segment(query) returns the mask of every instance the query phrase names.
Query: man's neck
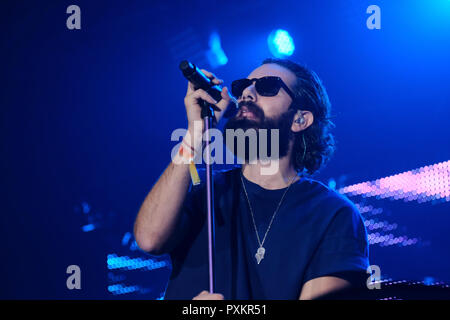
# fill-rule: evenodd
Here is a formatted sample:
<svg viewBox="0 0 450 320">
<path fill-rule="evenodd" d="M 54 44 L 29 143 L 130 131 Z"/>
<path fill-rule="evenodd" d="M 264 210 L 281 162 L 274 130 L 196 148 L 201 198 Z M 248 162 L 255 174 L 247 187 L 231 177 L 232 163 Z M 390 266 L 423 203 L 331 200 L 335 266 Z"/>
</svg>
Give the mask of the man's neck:
<svg viewBox="0 0 450 320">
<path fill-rule="evenodd" d="M 262 164 L 259 160 L 253 164 L 243 164 L 242 168 L 242 172 L 245 178 L 250 181 L 260 186 L 265 189 L 273 190 L 285 188 L 292 182 L 296 182 L 300 179 L 289 158 L 291 157 L 287 156 L 275 161 L 278 161 L 278 170 L 272 170 L 275 172 L 272 174 L 262 174 L 268 171 L 267 169 L 269 165 Z M 271 163 L 271 166 L 274 166 L 274 163 Z"/>
</svg>

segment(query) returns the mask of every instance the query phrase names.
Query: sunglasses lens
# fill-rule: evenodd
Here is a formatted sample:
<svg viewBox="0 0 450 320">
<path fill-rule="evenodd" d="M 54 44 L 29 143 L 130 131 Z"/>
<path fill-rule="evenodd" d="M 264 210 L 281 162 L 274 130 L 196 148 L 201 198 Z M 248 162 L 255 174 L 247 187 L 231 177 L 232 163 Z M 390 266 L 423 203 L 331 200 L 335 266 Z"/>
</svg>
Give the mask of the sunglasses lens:
<svg viewBox="0 0 450 320">
<path fill-rule="evenodd" d="M 258 93 L 263 96 L 273 96 L 277 95 L 281 87 L 281 85 L 278 77 L 265 77 L 257 80 L 255 84 L 255 87 Z"/>
<path fill-rule="evenodd" d="M 255 84 L 255 88 L 258 93 L 262 96 L 273 96 L 277 95 L 281 87 L 281 83 L 280 78 L 274 77 L 268 76 L 270 77 L 265 77 L 256 79 Z M 253 81 L 249 79 L 240 79 L 232 82 L 231 89 L 233 96 L 237 98 L 241 97 L 243 91 L 253 83 Z"/>
<path fill-rule="evenodd" d="M 241 97 L 242 94 L 245 88 L 246 88 L 252 84 L 251 80 L 247 79 L 240 79 L 232 82 L 231 87 L 231 91 L 234 97 L 238 98 Z"/>
</svg>

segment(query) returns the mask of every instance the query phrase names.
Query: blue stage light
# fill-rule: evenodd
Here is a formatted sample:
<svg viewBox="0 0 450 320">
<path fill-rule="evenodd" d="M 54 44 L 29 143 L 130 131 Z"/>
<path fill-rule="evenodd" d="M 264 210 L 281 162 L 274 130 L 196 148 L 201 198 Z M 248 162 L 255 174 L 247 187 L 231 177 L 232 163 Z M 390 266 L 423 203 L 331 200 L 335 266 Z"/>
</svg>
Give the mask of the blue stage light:
<svg viewBox="0 0 450 320">
<path fill-rule="evenodd" d="M 271 32 L 268 38 L 268 45 L 271 52 L 275 57 L 280 58 L 286 57 L 292 55 L 295 49 L 294 42 L 288 31 L 280 29 Z"/>
<path fill-rule="evenodd" d="M 331 178 L 328 182 L 329 189 L 330 188 L 334 190 L 336 189 L 336 186 L 337 184 L 335 180 Z"/>
<path fill-rule="evenodd" d="M 89 224 L 82 226 L 82 228 L 83 232 L 87 232 L 91 231 L 95 229 L 95 225 L 93 224 Z"/>
<path fill-rule="evenodd" d="M 126 256 L 118 256 L 114 254 L 108 254 L 107 259 L 107 266 L 109 270 L 115 270 L 119 269 L 126 270 L 136 270 L 141 269 L 152 270 L 162 268 L 167 266 L 167 261 L 159 261 L 152 259 L 143 259 L 139 257 L 133 258 Z"/>
<path fill-rule="evenodd" d="M 209 45 L 210 49 L 206 52 L 206 55 L 210 64 L 212 68 L 216 68 L 224 65 L 228 63 L 228 59 L 223 49 L 221 44 L 221 40 L 219 35 L 217 32 L 213 32 L 210 36 L 209 41 Z"/>
<path fill-rule="evenodd" d="M 432 277 L 427 276 L 426 278 L 425 276 L 423 283 L 426 285 L 433 285 L 435 281 L 436 280 Z"/>
</svg>

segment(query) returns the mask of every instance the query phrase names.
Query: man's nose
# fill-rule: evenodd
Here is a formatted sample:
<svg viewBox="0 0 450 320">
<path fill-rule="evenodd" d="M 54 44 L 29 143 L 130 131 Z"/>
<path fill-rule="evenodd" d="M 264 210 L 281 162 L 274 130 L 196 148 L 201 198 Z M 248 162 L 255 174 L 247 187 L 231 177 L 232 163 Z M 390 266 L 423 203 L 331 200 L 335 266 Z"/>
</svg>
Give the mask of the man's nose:
<svg viewBox="0 0 450 320">
<path fill-rule="evenodd" d="M 256 102 L 257 99 L 257 95 L 256 90 L 254 84 L 249 85 L 251 86 L 246 87 L 242 93 L 241 97 L 240 97 L 239 101 L 251 101 Z"/>
</svg>

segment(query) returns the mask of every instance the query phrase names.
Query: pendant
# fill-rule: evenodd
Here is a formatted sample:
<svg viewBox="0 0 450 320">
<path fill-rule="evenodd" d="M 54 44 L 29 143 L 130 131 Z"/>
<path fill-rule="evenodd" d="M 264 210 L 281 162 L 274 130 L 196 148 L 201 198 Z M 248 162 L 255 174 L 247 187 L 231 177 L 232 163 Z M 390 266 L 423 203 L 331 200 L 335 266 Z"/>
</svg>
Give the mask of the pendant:
<svg viewBox="0 0 450 320">
<path fill-rule="evenodd" d="M 264 257 L 265 252 L 265 248 L 261 246 L 262 247 L 259 247 L 256 254 L 255 255 L 256 259 L 258 264 L 260 264 L 261 261 Z"/>
</svg>

